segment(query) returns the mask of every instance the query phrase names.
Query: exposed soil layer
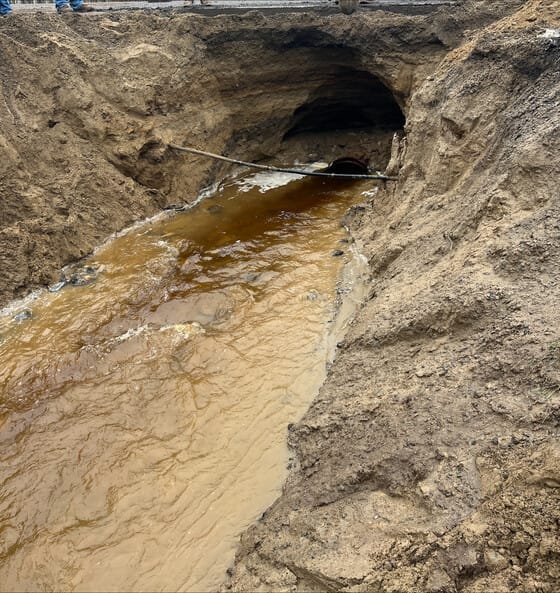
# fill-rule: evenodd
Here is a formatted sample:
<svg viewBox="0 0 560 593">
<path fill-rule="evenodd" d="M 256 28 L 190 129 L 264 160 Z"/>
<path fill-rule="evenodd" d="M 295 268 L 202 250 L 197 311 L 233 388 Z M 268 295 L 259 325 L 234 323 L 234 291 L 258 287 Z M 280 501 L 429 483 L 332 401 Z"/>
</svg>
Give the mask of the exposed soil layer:
<svg viewBox="0 0 560 593">
<path fill-rule="evenodd" d="M 391 129 L 402 124 L 395 101 L 406 111 L 406 100 L 435 67 L 470 22 L 493 19 L 492 11 L 469 15 L 459 24 L 451 12 L 428 17 L 401 16 L 387 12 L 366 12 L 358 18 L 319 13 L 248 14 L 205 17 L 182 13 L 137 12 L 92 14 L 82 18 L 42 14 L 18 15 L 0 21 L 1 83 L 0 138 L 3 154 L 0 164 L 0 194 L 4 203 L 0 214 L 0 304 L 33 288 L 57 280 L 61 266 L 90 252 L 106 236 L 168 204 L 191 202 L 200 188 L 221 178 L 228 170 L 225 164 L 175 154 L 163 147 L 166 142 L 184 144 L 249 160 L 276 156 L 281 147 L 288 163 L 294 155 L 282 141 L 287 132 L 299 159 L 308 157 L 301 149 L 310 150 L 317 159 L 342 155 L 348 141 L 337 142 L 332 126 L 328 134 L 316 135 L 302 143 L 306 132 L 334 118 L 352 132 L 357 124 L 371 127 L 352 142 L 366 148 L 376 166 L 378 153 L 386 154 Z M 382 121 L 366 103 L 370 91 L 383 98 L 380 115 L 387 113 L 392 117 L 389 129 L 371 130 Z"/>
<path fill-rule="evenodd" d="M 406 116 L 405 137 L 393 143 L 389 172 L 400 176 L 364 205 L 353 209 L 345 219 L 371 266 L 371 293 L 343 342 L 324 388 L 304 419 L 288 431 L 297 462 L 281 497 L 243 539 L 228 586 L 237 590 L 460 591 L 556 591 L 560 585 L 560 446 L 557 440 L 560 411 L 559 258 L 560 44 L 539 35 L 547 28 L 560 28 L 560 10 L 553 0 L 472 2 L 421 17 L 370 11 L 350 17 L 309 13 L 202 17 L 192 15 L 127 13 L 63 19 L 53 15 L 27 15 L 0 20 L 0 143 L 4 154 L 0 162 L 0 298 L 2 302 L 56 279 L 60 266 L 84 255 L 110 233 L 169 204 L 192 201 L 199 189 L 226 174 L 227 166 L 166 150 L 165 142 L 189 145 L 246 160 L 293 159 L 295 154 L 328 160 L 360 145 L 377 165 L 389 158 L 390 138 Z M 378 97 L 379 111 L 372 110 L 368 95 Z M 322 127 L 335 120 L 335 129 L 321 135 Z"/>
<path fill-rule="evenodd" d="M 396 147 L 391 172 L 401 171 L 398 185 L 348 214 L 347 222 L 369 260 L 372 277 L 371 294 L 348 334 L 321 393 L 302 422 L 289 430 L 289 441 L 300 464 L 287 483 L 282 497 L 244 537 L 230 585 L 237 590 L 438 591 L 557 591 L 560 585 L 560 447 L 557 440 L 560 417 L 559 293 L 560 47 L 538 36 L 547 27 L 559 27 L 560 9 L 551 2 L 531 2 L 517 13 L 469 36 L 418 88 L 409 102 L 406 140 Z"/>
</svg>

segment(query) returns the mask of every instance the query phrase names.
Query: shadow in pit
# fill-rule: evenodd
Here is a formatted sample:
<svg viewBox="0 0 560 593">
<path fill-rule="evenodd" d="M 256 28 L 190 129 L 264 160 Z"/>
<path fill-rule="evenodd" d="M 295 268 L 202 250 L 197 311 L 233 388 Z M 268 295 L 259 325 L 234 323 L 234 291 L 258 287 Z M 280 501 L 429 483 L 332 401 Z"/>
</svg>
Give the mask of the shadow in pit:
<svg viewBox="0 0 560 593">
<path fill-rule="evenodd" d="M 375 169 L 382 170 L 390 158 L 393 134 L 404 129 L 405 118 L 399 104 L 392 93 L 379 78 L 369 72 L 346 67 L 337 69 L 328 80 L 310 92 L 308 100 L 295 110 L 282 141 L 284 145 L 297 145 L 313 154 L 315 146 L 331 144 L 330 156 L 334 162 L 342 156 L 350 156 L 366 164 L 371 160 Z M 347 172 L 351 173 L 364 172 L 358 164 L 347 162 L 331 172 Z"/>
</svg>

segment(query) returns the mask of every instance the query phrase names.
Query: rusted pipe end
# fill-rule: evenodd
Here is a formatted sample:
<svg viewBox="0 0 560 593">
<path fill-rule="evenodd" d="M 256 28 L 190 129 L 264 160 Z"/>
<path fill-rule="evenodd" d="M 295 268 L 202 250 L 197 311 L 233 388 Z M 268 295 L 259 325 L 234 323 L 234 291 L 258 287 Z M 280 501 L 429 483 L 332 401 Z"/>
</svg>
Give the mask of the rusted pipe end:
<svg viewBox="0 0 560 593">
<path fill-rule="evenodd" d="M 329 173 L 357 175 L 366 175 L 369 171 L 369 163 L 367 157 L 363 156 L 346 155 L 331 162 L 325 171 Z"/>
</svg>

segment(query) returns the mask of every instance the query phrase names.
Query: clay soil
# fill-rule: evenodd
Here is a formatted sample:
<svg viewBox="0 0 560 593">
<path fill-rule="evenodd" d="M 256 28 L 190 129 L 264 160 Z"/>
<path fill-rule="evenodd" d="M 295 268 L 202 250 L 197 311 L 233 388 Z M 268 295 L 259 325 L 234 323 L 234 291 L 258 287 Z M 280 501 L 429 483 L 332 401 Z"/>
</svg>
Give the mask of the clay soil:
<svg viewBox="0 0 560 593">
<path fill-rule="evenodd" d="M 350 16 L 317 13 L 218 15 L 134 12 L 64 17 L 37 13 L 0 20 L 0 201 L 0 299 L 2 304 L 56 280 L 63 265 L 81 258 L 113 232 L 168 205 L 192 202 L 199 190 L 229 173 L 228 166 L 174 153 L 166 143 L 189 145 L 247 160 L 288 161 L 302 150 L 328 160 L 341 151 L 366 146 L 376 161 L 392 157 L 387 170 L 399 180 L 379 187 L 377 195 L 349 212 L 344 220 L 371 269 L 369 294 L 344 339 L 321 392 L 301 422 L 286 429 L 293 456 L 292 471 L 279 499 L 244 535 L 224 588 L 242 591 L 516 591 L 553 592 L 560 589 L 560 197 L 560 41 L 542 34 L 560 27 L 560 9 L 554 0 L 471 2 L 423 15 L 366 12 Z M 350 98 L 364 105 L 364 87 L 376 93 L 378 81 L 388 88 L 407 120 L 390 147 L 392 132 L 380 129 L 322 133 L 319 124 L 347 86 L 336 83 L 351 73 L 368 79 Z M 314 105 L 323 111 L 305 135 L 290 137 L 303 106 L 309 112 Z"/>
</svg>

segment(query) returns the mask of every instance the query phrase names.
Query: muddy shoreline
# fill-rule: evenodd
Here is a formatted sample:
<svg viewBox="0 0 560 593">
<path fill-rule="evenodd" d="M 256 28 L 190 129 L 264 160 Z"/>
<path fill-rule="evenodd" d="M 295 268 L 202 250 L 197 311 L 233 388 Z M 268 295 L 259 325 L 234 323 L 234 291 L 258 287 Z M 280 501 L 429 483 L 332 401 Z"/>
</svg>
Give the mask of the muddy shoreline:
<svg viewBox="0 0 560 593">
<path fill-rule="evenodd" d="M 121 13 L 64 21 L 53 15 L 26 15 L 0 21 L 2 91 L 0 141 L 6 155 L 0 163 L 0 266 L 2 303 L 55 280 L 61 266 L 88 253 L 110 233 L 169 204 L 189 203 L 201 188 L 230 171 L 225 165 L 178 157 L 165 149 L 165 142 L 190 145 L 237 158 L 265 162 L 303 150 L 325 160 L 353 144 L 348 135 L 321 136 L 320 125 L 344 100 L 360 107 L 365 120 L 371 119 L 364 97 L 387 87 L 406 118 L 404 133 L 393 143 L 390 168 L 400 179 L 348 213 L 345 220 L 370 267 L 371 285 L 366 301 L 350 327 L 321 392 L 302 421 L 286 431 L 296 461 L 281 497 L 243 537 L 225 588 L 242 591 L 556 591 L 560 585 L 559 559 L 560 491 L 560 369 L 558 319 L 560 252 L 559 156 L 560 48 L 542 32 L 560 27 L 560 9 L 550 0 L 475 2 L 418 17 L 376 12 L 349 21 L 341 15 L 227 15 L 211 18 L 180 14 Z M 371 152 L 389 157 L 387 140 L 368 132 Z M 362 78 L 350 95 L 343 95 L 340 72 Z M 308 135 L 286 143 L 287 133 L 303 123 L 312 127 Z"/>
</svg>

